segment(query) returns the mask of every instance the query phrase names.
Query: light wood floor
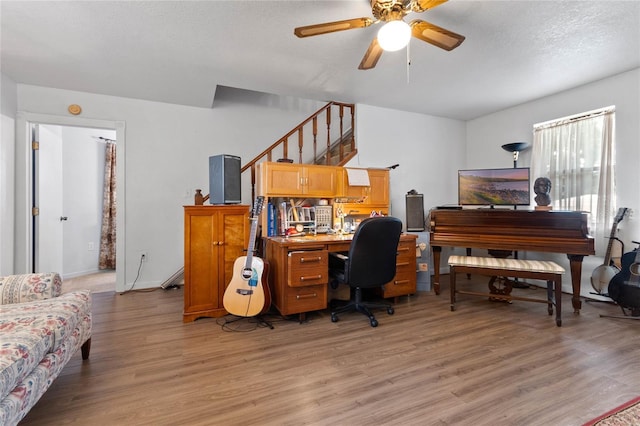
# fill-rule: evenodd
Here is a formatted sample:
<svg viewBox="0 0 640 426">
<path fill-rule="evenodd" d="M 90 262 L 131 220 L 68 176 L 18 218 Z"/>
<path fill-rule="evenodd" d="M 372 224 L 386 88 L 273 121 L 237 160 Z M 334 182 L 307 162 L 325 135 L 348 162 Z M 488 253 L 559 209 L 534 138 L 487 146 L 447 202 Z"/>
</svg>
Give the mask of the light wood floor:
<svg viewBox="0 0 640 426">
<path fill-rule="evenodd" d="M 21 424 L 36 425 L 475 425 L 579 425 L 640 394 L 640 320 L 600 318 L 599 313 L 620 314 L 618 306 L 602 303 L 584 303 L 581 315 L 573 315 L 569 295 L 564 296 L 563 326 L 559 329 L 543 304 L 523 302 L 508 304 L 462 294 L 455 312 L 450 311 L 447 285 L 439 297 L 427 292 L 399 299 L 394 316 L 379 312 L 379 326 L 371 329 L 366 318 L 356 313 L 342 316 L 340 321 L 332 324 L 326 311 L 309 315 L 305 323 L 273 317 L 275 329 L 257 328 L 245 319 L 232 325 L 244 331 L 226 332 L 213 318 L 182 324 L 182 289 L 120 294 L 109 292 L 93 294 L 94 329 L 90 359 L 83 363 L 78 352 Z M 539 297 L 544 289 L 520 290 Z"/>
<path fill-rule="evenodd" d="M 63 292 L 68 292 L 80 289 L 87 289 L 92 291 L 92 293 L 96 293 L 109 291 L 113 292 L 115 289 L 116 274 L 115 270 L 107 270 L 71 278 L 67 278 L 63 280 Z"/>
</svg>

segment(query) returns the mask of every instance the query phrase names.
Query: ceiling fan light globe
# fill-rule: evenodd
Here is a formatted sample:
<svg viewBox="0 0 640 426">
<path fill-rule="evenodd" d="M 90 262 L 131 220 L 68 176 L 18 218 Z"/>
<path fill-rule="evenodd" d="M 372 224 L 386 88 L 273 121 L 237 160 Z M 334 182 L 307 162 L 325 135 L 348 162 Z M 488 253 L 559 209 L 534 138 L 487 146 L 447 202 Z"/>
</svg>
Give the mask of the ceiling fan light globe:
<svg viewBox="0 0 640 426">
<path fill-rule="evenodd" d="M 397 51 L 407 46 L 411 37 L 411 29 L 408 24 L 401 20 L 389 21 L 381 27 L 378 32 L 377 39 L 381 48 L 386 51 Z"/>
</svg>

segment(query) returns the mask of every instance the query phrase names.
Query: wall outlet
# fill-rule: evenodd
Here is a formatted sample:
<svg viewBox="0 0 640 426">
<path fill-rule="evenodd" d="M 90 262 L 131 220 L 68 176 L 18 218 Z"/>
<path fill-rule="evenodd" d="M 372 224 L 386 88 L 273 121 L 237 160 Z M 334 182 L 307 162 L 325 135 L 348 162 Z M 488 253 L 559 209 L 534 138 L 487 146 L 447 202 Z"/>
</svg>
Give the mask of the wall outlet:
<svg viewBox="0 0 640 426">
<path fill-rule="evenodd" d="M 95 248 L 94 244 L 93 242 L 89 242 L 87 246 L 87 250 L 89 251 L 93 251 Z"/>
<path fill-rule="evenodd" d="M 148 253 L 145 251 L 141 251 L 140 254 L 140 260 L 144 262 L 148 261 Z"/>
</svg>

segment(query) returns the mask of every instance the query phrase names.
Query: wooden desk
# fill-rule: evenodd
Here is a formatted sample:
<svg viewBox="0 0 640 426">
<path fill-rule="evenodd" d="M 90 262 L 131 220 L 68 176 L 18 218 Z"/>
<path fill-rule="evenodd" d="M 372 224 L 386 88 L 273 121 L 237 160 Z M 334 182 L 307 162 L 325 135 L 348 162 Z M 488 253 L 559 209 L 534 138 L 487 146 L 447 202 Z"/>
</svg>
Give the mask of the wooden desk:
<svg viewBox="0 0 640 426">
<path fill-rule="evenodd" d="M 300 314 L 302 318 L 306 312 L 327 309 L 328 276 L 328 252 L 349 251 L 352 235 L 319 235 L 301 237 L 269 237 L 264 239 L 265 248 L 264 255 L 269 264 L 269 283 L 273 303 L 282 315 Z M 416 293 L 416 235 L 402 234 L 398 248 L 397 269 L 395 278 L 385 285 L 381 293 L 381 297 L 388 298 Z"/>
</svg>

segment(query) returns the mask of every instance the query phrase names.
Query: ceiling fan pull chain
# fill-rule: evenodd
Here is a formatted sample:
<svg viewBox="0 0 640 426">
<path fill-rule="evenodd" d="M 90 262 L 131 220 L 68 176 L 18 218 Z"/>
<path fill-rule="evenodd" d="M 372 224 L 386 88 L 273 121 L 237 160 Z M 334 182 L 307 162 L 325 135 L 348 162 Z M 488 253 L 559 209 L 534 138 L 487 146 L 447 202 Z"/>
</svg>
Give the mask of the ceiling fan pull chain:
<svg viewBox="0 0 640 426">
<path fill-rule="evenodd" d="M 410 82 L 410 67 L 411 63 L 410 56 L 410 44 L 412 43 L 408 43 L 406 48 L 407 54 L 407 84 L 411 83 Z"/>
</svg>

